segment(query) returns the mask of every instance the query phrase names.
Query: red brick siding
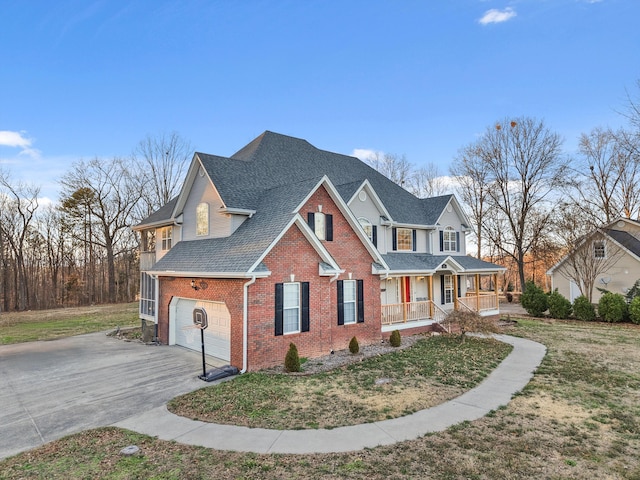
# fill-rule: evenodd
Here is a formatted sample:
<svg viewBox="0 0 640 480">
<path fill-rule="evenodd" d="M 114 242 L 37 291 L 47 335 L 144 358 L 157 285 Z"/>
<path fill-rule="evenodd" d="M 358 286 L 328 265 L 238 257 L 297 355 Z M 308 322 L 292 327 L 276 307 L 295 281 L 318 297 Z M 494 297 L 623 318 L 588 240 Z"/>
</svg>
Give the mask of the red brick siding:
<svg viewBox="0 0 640 480">
<path fill-rule="evenodd" d="M 301 356 L 310 358 L 327 354 L 334 350 L 346 349 L 352 336 L 357 337 L 361 345 L 381 342 L 381 313 L 379 277 L 371 274 L 372 258 L 325 189 L 321 186 L 299 212 L 306 221 L 307 212 L 316 212 L 318 205 L 322 205 L 323 213 L 333 215 L 334 240 L 321 242 L 345 272 L 338 279 L 345 280 L 350 278 L 363 280 L 365 323 L 337 326 L 337 283 L 334 278 L 319 275 L 319 263 L 322 259 L 296 225 L 291 227 L 264 259 L 264 263 L 272 273 L 270 277 L 257 279 L 255 283 L 248 287 L 248 371 L 282 364 L 290 343 L 295 343 Z M 161 342 L 167 343 L 169 328 L 168 321 L 170 300 L 175 296 L 200 300 L 225 301 L 231 314 L 231 364 L 242 368 L 243 286 L 247 279 L 202 279 L 207 285 L 207 289 L 193 290 L 190 285 L 191 279 L 171 279 L 162 277 L 160 281 L 159 336 Z M 290 282 L 292 273 L 296 282 L 310 282 L 310 332 L 275 336 L 275 283 Z"/>
</svg>

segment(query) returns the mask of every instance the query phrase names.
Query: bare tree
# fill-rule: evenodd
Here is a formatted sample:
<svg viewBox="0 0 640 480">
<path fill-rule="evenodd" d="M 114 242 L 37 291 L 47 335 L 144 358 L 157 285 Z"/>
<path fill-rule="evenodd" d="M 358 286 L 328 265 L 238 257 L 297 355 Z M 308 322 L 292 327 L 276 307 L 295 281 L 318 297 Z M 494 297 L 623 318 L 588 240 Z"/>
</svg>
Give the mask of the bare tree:
<svg viewBox="0 0 640 480">
<path fill-rule="evenodd" d="M 581 213 L 581 217 L 593 228 L 610 223 L 620 216 L 628 218 L 636 217 L 640 212 L 640 189 L 637 185 L 640 180 L 640 159 L 634 151 L 635 143 L 634 136 L 623 130 L 615 132 L 609 129 L 595 128 L 588 134 L 581 135 L 579 147 L 580 157 L 574 161 L 571 169 L 573 181 L 565 186 L 568 196 Z"/>
<path fill-rule="evenodd" d="M 376 152 L 364 160 L 373 168 L 388 178 L 395 183 L 407 189 L 408 189 L 413 167 L 413 165 L 407 160 L 405 155 L 399 155 L 387 153 L 383 154 Z"/>
<path fill-rule="evenodd" d="M 549 203 L 550 196 L 563 182 L 566 166 L 560 155 L 562 141 L 559 135 L 550 131 L 543 122 L 531 118 L 523 117 L 514 119 L 506 119 L 487 129 L 485 133 L 475 144 L 479 156 L 487 165 L 489 212 L 484 218 L 483 227 L 491 242 L 503 253 L 513 258 L 518 267 L 520 286 L 525 284 L 525 257 L 539 241 L 539 237 L 545 234 L 550 225 L 551 207 Z"/>
<path fill-rule="evenodd" d="M 142 200 L 136 213 L 137 220 L 141 220 L 165 204 L 178 194 L 189 162 L 194 154 L 191 144 L 177 133 L 173 132 L 169 134 L 149 135 L 140 142 L 134 151 L 133 156 L 137 179 L 141 184 Z"/>
<path fill-rule="evenodd" d="M 6 242 L 14 258 L 15 263 L 14 276 L 15 308 L 19 310 L 24 310 L 32 307 L 25 255 L 27 248 L 27 244 L 35 213 L 38 207 L 38 196 L 41 188 L 22 182 L 11 182 L 8 173 L 0 171 L 0 230 L 2 230 L 2 243 Z"/>
<path fill-rule="evenodd" d="M 489 174 L 488 163 L 484 161 L 482 150 L 475 144 L 470 144 L 459 151 L 450 168 L 451 175 L 455 177 L 458 186 L 457 190 L 464 204 L 470 209 L 470 213 L 469 217 L 472 222 L 477 244 L 477 258 L 482 258 L 483 231 L 482 228 L 486 211 L 488 204 L 488 184 Z"/>
<path fill-rule="evenodd" d="M 90 243 L 104 249 L 107 267 L 108 291 L 108 302 L 116 302 L 116 277 L 115 260 L 117 256 L 131 251 L 135 246 L 130 227 L 132 220 L 132 212 L 142 195 L 139 185 L 134 179 L 131 173 L 131 165 L 118 157 L 107 162 L 96 158 L 88 162 L 82 161 L 75 162 L 70 170 L 61 179 L 66 214 L 72 217 L 84 216 L 82 209 L 86 208 L 96 223 L 97 228 L 92 229 Z"/>
<path fill-rule="evenodd" d="M 439 171 L 437 166 L 430 162 L 425 166 L 413 171 L 409 176 L 407 187 L 409 191 L 419 198 L 425 198 L 439 196 L 449 193 L 451 189 Z"/>
</svg>

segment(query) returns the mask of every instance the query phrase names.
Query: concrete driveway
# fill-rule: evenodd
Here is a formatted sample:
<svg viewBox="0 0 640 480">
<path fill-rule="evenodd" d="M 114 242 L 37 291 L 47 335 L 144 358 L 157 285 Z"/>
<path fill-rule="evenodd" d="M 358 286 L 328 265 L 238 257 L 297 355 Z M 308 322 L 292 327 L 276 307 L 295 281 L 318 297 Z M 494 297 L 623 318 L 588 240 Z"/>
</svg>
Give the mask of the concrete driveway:
<svg viewBox="0 0 640 480">
<path fill-rule="evenodd" d="M 202 372 L 201 354 L 177 346 L 148 346 L 107 337 L 104 332 L 50 341 L 0 346 L 0 460 L 70 434 L 97 427 L 109 425 L 162 405 L 175 396 L 208 385 L 196 377 Z"/>
</svg>

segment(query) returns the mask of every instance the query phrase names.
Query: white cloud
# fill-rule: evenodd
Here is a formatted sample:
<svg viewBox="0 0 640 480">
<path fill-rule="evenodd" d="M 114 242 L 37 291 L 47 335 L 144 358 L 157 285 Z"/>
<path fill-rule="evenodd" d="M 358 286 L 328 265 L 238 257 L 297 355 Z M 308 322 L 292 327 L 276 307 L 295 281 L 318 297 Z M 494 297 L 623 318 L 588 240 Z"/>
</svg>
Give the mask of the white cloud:
<svg viewBox="0 0 640 480">
<path fill-rule="evenodd" d="M 515 17 L 518 14 L 510 7 L 508 7 L 503 10 L 493 9 L 486 11 L 482 17 L 478 21 L 480 24 L 485 25 L 493 23 L 500 23 L 505 22 Z"/>
<path fill-rule="evenodd" d="M 369 149 L 354 149 L 351 155 L 359 159 L 364 161 L 370 159 L 378 157 L 384 157 L 384 152 L 377 151 Z"/>
<path fill-rule="evenodd" d="M 26 155 L 35 158 L 40 158 L 40 151 L 31 147 L 32 143 L 32 140 L 26 137 L 24 132 L 19 132 L 3 130 L 0 130 L 0 146 L 3 146 L 21 149 L 20 155 Z"/>
</svg>

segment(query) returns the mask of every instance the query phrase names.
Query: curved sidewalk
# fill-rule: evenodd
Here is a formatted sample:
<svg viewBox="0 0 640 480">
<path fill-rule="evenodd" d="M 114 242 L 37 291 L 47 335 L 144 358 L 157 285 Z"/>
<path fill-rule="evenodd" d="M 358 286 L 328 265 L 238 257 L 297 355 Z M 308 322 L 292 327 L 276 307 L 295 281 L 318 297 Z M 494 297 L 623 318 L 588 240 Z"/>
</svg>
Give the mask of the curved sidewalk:
<svg viewBox="0 0 640 480">
<path fill-rule="evenodd" d="M 482 383 L 460 396 L 443 404 L 403 417 L 372 423 L 337 428 L 329 430 L 273 430 L 207 423 L 177 416 L 170 413 L 164 405 L 113 425 L 163 439 L 221 450 L 230 450 L 244 452 L 293 454 L 316 453 L 333 453 L 359 450 L 418 438 L 428 433 L 439 432 L 461 422 L 479 419 L 491 411 L 509 403 L 513 395 L 525 387 L 547 352 L 544 345 L 525 339 L 504 335 L 495 335 L 497 339 L 514 346 L 513 350 Z"/>
</svg>

